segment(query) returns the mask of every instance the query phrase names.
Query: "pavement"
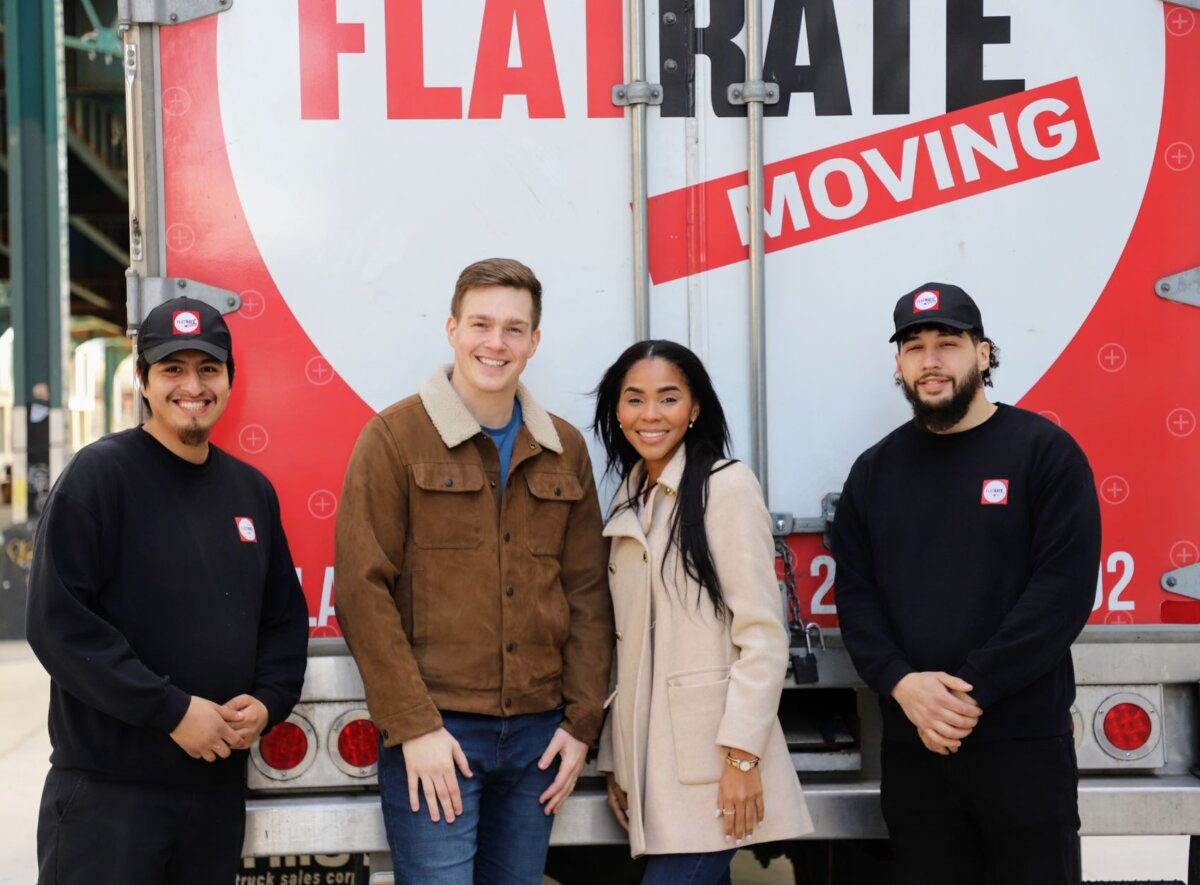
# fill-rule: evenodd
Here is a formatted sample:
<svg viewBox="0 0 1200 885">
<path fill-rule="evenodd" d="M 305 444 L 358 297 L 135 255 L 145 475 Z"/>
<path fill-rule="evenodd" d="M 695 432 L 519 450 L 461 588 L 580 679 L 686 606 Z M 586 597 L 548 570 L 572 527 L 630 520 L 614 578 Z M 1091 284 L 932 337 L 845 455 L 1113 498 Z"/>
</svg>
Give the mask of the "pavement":
<svg viewBox="0 0 1200 885">
<path fill-rule="evenodd" d="M 4 791 L 0 807 L 0 885 L 32 885 L 36 880 L 36 833 L 37 811 L 50 751 L 46 720 L 50 681 L 24 641 L 0 641 L 0 730 L 0 790 Z M 1187 881 L 1188 838 L 1177 837 L 1083 837 L 1084 880 L 1091 882 L 1125 880 Z M 790 885 L 793 881 L 790 863 L 781 859 L 762 871 L 748 855 L 735 858 L 733 881 L 737 885 Z"/>
</svg>

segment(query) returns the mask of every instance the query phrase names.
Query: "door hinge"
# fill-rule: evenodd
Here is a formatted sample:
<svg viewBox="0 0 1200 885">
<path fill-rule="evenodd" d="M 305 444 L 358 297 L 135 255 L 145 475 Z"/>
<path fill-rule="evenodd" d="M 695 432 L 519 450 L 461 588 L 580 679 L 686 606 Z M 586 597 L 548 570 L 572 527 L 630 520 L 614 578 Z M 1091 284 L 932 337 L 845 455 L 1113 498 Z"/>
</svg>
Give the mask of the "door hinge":
<svg viewBox="0 0 1200 885">
<path fill-rule="evenodd" d="M 1175 594 L 1195 599 L 1200 599 L 1200 564 L 1193 564 L 1166 572 L 1160 577 L 1160 585 L 1164 591 Z"/>
<path fill-rule="evenodd" d="M 186 297 L 208 304 L 223 314 L 227 314 L 239 309 L 242 301 L 237 293 L 183 278 L 151 277 L 143 278 L 130 268 L 126 270 L 127 292 L 127 332 L 130 337 L 135 336 L 142 320 L 148 312 L 171 298 Z"/>
<path fill-rule="evenodd" d="M 1200 268 L 1193 268 L 1160 279 L 1156 282 L 1155 291 L 1162 298 L 1200 308 Z"/>
<path fill-rule="evenodd" d="M 233 4 L 233 0 L 118 0 L 118 27 L 124 31 L 135 24 L 174 25 L 183 23 L 227 11 Z"/>
<path fill-rule="evenodd" d="M 821 515 L 816 517 L 794 517 L 789 513 L 774 512 L 770 514 L 773 534 L 777 537 L 785 536 L 794 533 L 827 533 L 832 524 L 836 512 L 837 502 L 840 497 L 840 493 L 828 493 L 821 500 Z"/>
</svg>

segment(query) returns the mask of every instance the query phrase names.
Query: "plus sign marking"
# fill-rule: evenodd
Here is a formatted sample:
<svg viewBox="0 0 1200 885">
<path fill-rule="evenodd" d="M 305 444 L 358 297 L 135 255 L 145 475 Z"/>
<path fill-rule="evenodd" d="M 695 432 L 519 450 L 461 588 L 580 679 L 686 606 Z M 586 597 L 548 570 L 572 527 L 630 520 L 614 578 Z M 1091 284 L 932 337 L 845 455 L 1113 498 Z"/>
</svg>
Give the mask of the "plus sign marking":
<svg viewBox="0 0 1200 885">
<path fill-rule="evenodd" d="M 244 451 L 250 454 L 256 454 L 264 451 L 270 441 L 265 428 L 257 424 L 248 424 L 243 427 L 239 433 L 238 440 L 239 444 Z"/>
<path fill-rule="evenodd" d="M 1038 414 L 1057 425 L 1061 427 L 1062 425 L 1061 418 L 1056 412 L 1049 410 L 1041 410 Z"/>
<path fill-rule="evenodd" d="M 1200 562 L 1200 550 L 1195 543 L 1187 540 L 1179 540 L 1171 547 L 1169 557 L 1172 564 L 1178 568 L 1183 568 Z"/>
<path fill-rule="evenodd" d="M 329 383 L 334 377 L 334 373 L 327 361 L 322 357 L 318 356 L 310 359 L 305 366 L 305 374 L 310 383 L 319 386 L 323 386 Z"/>
<path fill-rule="evenodd" d="M 1168 415 L 1166 421 L 1168 431 L 1174 436 L 1182 438 L 1192 435 L 1196 428 L 1196 418 L 1194 413 L 1189 409 L 1181 407 L 1172 410 Z"/>
<path fill-rule="evenodd" d="M 1128 498 L 1130 491 L 1129 482 L 1120 476 L 1112 475 L 1103 479 L 1099 486 L 1100 497 L 1106 502 L 1112 504 L 1121 504 Z"/>
<path fill-rule="evenodd" d="M 337 498 L 331 491 L 324 489 L 318 489 L 311 494 L 308 499 L 308 507 L 310 514 L 319 519 L 325 520 L 334 516 L 337 509 Z"/>
<path fill-rule="evenodd" d="M 1190 34 L 1195 25 L 1195 15 L 1190 9 L 1176 8 L 1166 17 L 1166 27 L 1169 34 L 1176 37 L 1182 37 Z"/>
<path fill-rule="evenodd" d="M 1190 168 L 1194 160 L 1194 150 L 1187 142 L 1174 142 L 1165 149 L 1164 160 L 1168 168 L 1177 172 L 1185 171 Z"/>
<path fill-rule="evenodd" d="M 162 92 L 162 106 L 164 113 L 170 116 L 182 116 L 190 110 L 191 102 L 190 94 L 184 89 L 173 85 Z"/>
<path fill-rule="evenodd" d="M 166 233 L 167 244 L 169 249 L 176 252 L 187 252 L 195 245 L 195 235 L 193 230 L 189 225 L 182 223 L 175 223 L 168 227 Z"/>
<path fill-rule="evenodd" d="M 238 312 L 240 316 L 249 319 L 256 319 L 264 313 L 266 305 L 266 301 L 263 295 L 256 290 L 247 290 L 240 293 L 241 305 Z"/>
<path fill-rule="evenodd" d="M 1127 353 L 1123 346 L 1114 342 L 1110 342 L 1101 346 L 1097 355 L 1097 359 L 1100 366 L 1106 372 L 1115 373 L 1124 368 L 1127 362 Z"/>
</svg>

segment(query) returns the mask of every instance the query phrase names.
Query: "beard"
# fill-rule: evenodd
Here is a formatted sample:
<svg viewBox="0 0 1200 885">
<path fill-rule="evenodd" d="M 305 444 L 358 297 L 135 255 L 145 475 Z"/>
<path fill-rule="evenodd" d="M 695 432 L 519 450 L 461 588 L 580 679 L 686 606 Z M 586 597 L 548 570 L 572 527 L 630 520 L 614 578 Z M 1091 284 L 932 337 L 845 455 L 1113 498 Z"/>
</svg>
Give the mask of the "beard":
<svg viewBox="0 0 1200 885">
<path fill-rule="evenodd" d="M 914 419 L 918 425 L 928 431 L 936 433 L 944 432 L 952 428 L 965 417 L 976 394 L 983 386 L 982 374 L 978 368 L 973 368 L 961 382 L 951 379 L 952 393 L 950 398 L 934 404 L 921 399 L 915 385 L 910 386 L 898 375 L 897 381 L 912 408 Z"/>
<path fill-rule="evenodd" d="M 184 445 L 191 446 L 197 446 L 206 442 L 210 434 L 210 428 L 202 428 L 198 426 L 188 426 L 179 431 L 179 438 Z"/>
</svg>

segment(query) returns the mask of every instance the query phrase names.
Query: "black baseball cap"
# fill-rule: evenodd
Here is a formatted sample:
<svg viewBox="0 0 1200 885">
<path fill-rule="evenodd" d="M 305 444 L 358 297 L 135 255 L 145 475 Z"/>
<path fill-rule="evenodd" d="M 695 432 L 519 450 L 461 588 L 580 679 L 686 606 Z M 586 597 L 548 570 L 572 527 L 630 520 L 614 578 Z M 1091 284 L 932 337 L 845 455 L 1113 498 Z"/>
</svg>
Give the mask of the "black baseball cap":
<svg viewBox="0 0 1200 885">
<path fill-rule="evenodd" d="M 983 326 L 980 312 L 975 302 L 962 288 L 952 284 L 929 282 L 903 295 L 896 304 L 894 311 L 895 332 L 888 341 L 895 342 L 906 329 L 918 325 L 935 324 L 965 331 L 975 330 L 983 335 Z"/>
<path fill-rule="evenodd" d="M 151 310 L 141 324 L 137 338 L 138 353 L 151 365 L 174 353 L 183 350 L 198 350 L 222 362 L 227 362 L 231 348 L 231 334 L 221 313 L 213 307 L 201 301 L 186 297 L 179 297 L 167 301 Z"/>
</svg>

